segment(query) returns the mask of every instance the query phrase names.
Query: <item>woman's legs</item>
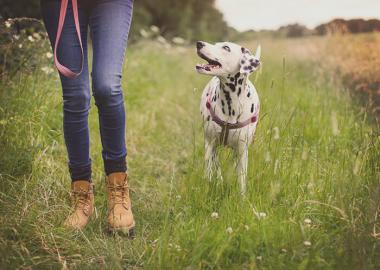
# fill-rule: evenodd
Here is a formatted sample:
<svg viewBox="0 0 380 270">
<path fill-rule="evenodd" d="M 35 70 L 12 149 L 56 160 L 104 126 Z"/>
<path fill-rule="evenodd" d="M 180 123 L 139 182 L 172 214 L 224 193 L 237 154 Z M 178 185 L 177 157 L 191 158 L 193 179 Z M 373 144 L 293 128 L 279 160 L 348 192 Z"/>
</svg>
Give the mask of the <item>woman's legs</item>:
<svg viewBox="0 0 380 270">
<path fill-rule="evenodd" d="M 63 118 L 64 136 L 69 158 L 69 167 L 72 180 L 91 180 L 91 163 L 89 151 L 88 111 L 90 107 L 90 88 L 88 71 L 87 48 L 88 7 L 82 5 L 80 0 L 78 10 L 84 53 L 83 72 L 77 78 L 67 78 L 60 75 L 63 93 L 63 108 L 64 114 Z M 79 42 L 76 34 L 72 11 L 71 0 L 69 4 L 58 50 L 58 58 L 62 64 L 76 72 L 80 69 L 81 54 Z M 54 47 L 59 15 L 61 0 L 41 0 L 41 6 L 43 19 L 47 30 L 52 47 Z"/>
<path fill-rule="evenodd" d="M 99 112 L 100 131 L 103 150 L 102 154 L 106 173 L 108 175 L 115 172 L 126 172 L 126 163 L 125 158 L 127 153 L 125 143 L 125 112 L 123 94 L 121 87 L 122 68 L 132 16 L 133 0 L 100 0 L 93 2 L 91 11 L 89 21 L 93 43 L 93 59 L 92 82 L 93 93 Z"/>
</svg>

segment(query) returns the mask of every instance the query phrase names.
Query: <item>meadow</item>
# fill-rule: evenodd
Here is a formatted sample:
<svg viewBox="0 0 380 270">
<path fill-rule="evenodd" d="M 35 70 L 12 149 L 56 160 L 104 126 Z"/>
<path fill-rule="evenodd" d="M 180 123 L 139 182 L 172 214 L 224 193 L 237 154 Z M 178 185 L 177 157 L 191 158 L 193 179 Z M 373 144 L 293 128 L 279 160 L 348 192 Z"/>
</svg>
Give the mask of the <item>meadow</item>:
<svg viewBox="0 0 380 270">
<path fill-rule="evenodd" d="M 45 64 L 37 65 L 33 72 L 18 72 L 10 81 L 2 80 L 0 84 L 0 180 L 0 269 L 282 269 L 380 269 L 380 139 L 378 126 L 348 90 L 342 75 L 324 61 L 327 38 L 311 38 L 292 40 L 262 40 L 263 62 L 262 69 L 252 77 L 261 99 L 261 117 L 255 141 L 250 149 L 247 197 L 242 200 L 232 162 L 232 155 L 228 149 L 221 149 L 223 181 L 216 179 L 208 183 L 203 174 L 203 137 L 199 110 L 200 94 L 209 78 L 196 74 L 194 67 L 199 60 L 193 47 L 169 46 L 149 41 L 130 45 L 123 74 L 127 121 L 128 161 L 133 207 L 137 224 L 135 240 L 109 235 L 106 231 L 107 204 L 96 107 L 93 103 L 89 120 L 91 131 L 91 154 L 93 162 L 93 180 L 96 186 L 96 215 L 83 231 L 71 232 L 61 226 L 69 210 L 69 191 L 70 183 L 62 131 L 62 103 L 57 73 L 46 72 Z M 243 44 L 254 51 L 257 41 Z"/>
</svg>

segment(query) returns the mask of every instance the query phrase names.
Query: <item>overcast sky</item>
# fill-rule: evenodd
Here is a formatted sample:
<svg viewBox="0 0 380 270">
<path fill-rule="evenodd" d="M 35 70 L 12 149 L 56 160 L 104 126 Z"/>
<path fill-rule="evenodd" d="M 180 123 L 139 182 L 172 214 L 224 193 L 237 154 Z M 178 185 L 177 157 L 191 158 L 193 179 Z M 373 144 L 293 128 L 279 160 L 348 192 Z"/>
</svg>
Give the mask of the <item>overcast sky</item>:
<svg viewBox="0 0 380 270">
<path fill-rule="evenodd" d="M 229 24 L 239 30 L 244 30 L 253 29 L 257 30 L 262 29 L 276 29 L 280 26 L 296 22 L 301 23 L 309 27 L 314 27 L 319 24 L 330 20 L 337 17 L 344 18 L 380 18 L 380 0 L 216 0 L 218 8 L 223 12 L 226 20 Z"/>
</svg>

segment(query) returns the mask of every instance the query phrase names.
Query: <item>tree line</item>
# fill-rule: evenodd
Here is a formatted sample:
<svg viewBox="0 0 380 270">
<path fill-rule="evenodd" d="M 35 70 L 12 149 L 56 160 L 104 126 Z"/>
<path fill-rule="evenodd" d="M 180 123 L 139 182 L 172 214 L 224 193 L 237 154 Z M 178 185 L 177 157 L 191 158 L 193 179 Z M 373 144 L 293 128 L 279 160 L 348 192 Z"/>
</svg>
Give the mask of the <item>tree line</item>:
<svg viewBox="0 0 380 270">
<path fill-rule="evenodd" d="M 374 19 L 367 20 L 361 19 L 353 19 L 349 20 L 339 19 L 335 19 L 331 21 L 320 25 L 319 25 L 313 29 L 310 29 L 305 26 L 301 24 L 293 24 L 282 26 L 276 30 L 268 30 L 254 31 L 252 30 L 237 34 L 238 39 L 249 39 L 261 37 L 288 38 L 294 38 L 314 35 L 318 35 L 323 36 L 323 35 L 342 34 L 352 34 L 373 32 L 380 31 L 380 20 Z"/>
</svg>

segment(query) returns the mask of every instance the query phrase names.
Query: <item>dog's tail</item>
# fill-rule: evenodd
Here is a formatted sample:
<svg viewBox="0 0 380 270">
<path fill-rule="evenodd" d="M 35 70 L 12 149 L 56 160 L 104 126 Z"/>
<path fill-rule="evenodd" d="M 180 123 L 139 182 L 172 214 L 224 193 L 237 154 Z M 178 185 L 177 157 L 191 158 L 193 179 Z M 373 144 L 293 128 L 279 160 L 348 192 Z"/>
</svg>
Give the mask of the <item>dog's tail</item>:
<svg viewBox="0 0 380 270">
<path fill-rule="evenodd" d="M 259 44 L 256 50 L 255 57 L 258 59 L 260 59 L 261 55 L 261 45 Z"/>
</svg>

